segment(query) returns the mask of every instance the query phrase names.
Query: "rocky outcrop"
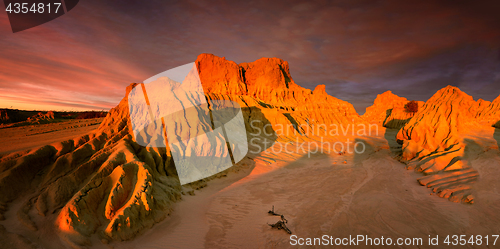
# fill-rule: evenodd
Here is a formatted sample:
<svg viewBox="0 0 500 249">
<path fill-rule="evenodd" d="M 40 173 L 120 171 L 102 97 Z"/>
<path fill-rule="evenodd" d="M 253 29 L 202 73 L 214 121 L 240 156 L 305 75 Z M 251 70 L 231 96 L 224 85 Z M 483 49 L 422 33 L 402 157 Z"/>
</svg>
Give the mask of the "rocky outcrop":
<svg viewBox="0 0 500 249">
<path fill-rule="evenodd" d="M 91 236 L 97 235 L 103 242 L 114 240 L 127 240 L 161 220 L 172 211 L 172 204 L 181 199 L 183 188 L 198 188 L 204 184 L 204 180 L 184 186 L 180 185 L 179 178 L 168 147 L 143 147 L 136 142 L 129 116 L 128 98 L 124 97 L 116 108 L 111 109 L 97 130 L 87 135 L 70 140 L 45 146 L 34 150 L 9 154 L 0 158 L 0 207 L 5 205 L 23 196 L 31 196 L 17 211 L 20 221 L 30 229 L 36 231 L 42 222 L 55 222 L 61 238 L 76 247 L 89 245 Z M 324 86 L 319 86 L 313 91 L 301 87 L 295 84 L 289 72 L 288 64 L 282 60 L 274 58 L 264 58 L 252 63 L 238 64 L 213 55 L 201 54 L 196 61 L 207 100 L 232 100 L 238 102 L 242 108 L 248 136 L 262 136 L 261 141 L 272 142 L 289 135 L 307 136 L 305 127 L 320 123 L 350 123 L 362 122 L 351 104 L 328 95 Z M 283 134 L 276 134 L 276 125 L 285 126 Z M 131 84 L 126 91 L 126 97 L 138 84 Z M 238 170 L 237 166 L 215 176 L 225 175 L 229 171 Z M 1 216 L 6 209 L 0 209 Z M 199 126 L 195 125 L 188 128 L 193 129 Z M 175 127 L 185 126 L 179 123 Z M 261 133 L 254 131 L 259 128 Z"/>
<path fill-rule="evenodd" d="M 293 80 L 289 71 L 289 66 L 287 62 L 277 58 L 262 58 L 254 62 L 237 64 L 224 58 L 218 57 L 211 54 L 201 54 L 196 61 L 196 65 L 199 71 L 200 79 L 206 93 L 212 93 L 226 95 L 246 95 L 274 106 L 295 107 L 299 104 L 308 102 L 313 100 L 313 96 L 312 91 L 298 86 Z"/>
<path fill-rule="evenodd" d="M 403 107 L 408 101 L 406 98 L 397 96 L 390 91 L 385 92 L 377 95 L 373 105 L 366 108 L 366 112 L 362 116 L 362 118 L 371 123 L 378 123 L 382 124 L 386 120 L 389 115 L 391 110 L 396 107 Z"/>
<path fill-rule="evenodd" d="M 405 126 L 410 120 L 412 118 L 416 115 L 416 113 L 412 113 L 407 111 L 404 105 L 402 106 L 397 106 L 387 111 L 388 115 L 384 121 L 383 126 L 390 129 L 399 129 Z M 423 106 L 425 102 L 421 101 L 417 101 L 419 110 L 422 109 Z"/>
<path fill-rule="evenodd" d="M 399 129 L 403 127 L 415 114 L 415 113 L 406 112 L 405 105 L 409 102 L 406 98 L 397 96 L 390 91 L 378 95 L 374 102 L 372 106 L 366 108 L 366 113 L 361 117 L 368 122 L 373 123 L 382 124 L 384 127 L 392 129 Z M 417 101 L 420 110 L 425 102 L 420 101 Z"/>
<path fill-rule="evenodd" d="M 478 174 L 464 159 L 465 144 L 461 135 L 466 133 L 479 125 L 474 118 L 477 111 L 477 104 L 472 97 L 464 93 L 455 87 L 449 86 L 440 90 L 426 102 L 422 109 L 397 133 L 397 139 L 402 145 L 402 161 L 406 163 L 408 169 L 413 169 L 426 175 L 418 181 L 422 184 L 430 188 L 438 195 L 456 202 L 473 202 L 473 198 L 470 192 L 470 185 L 477 180 Z"/>
<path fill-rule="evenodd" d="M 32 123 L 36 123 L 38 121 L 47 120 L 51 120 L 55 118 L 54 116 L 54 112 L 50 111 L 45 113 L 36 111 L 26 111 L 14 109 L 0 109 L 0 124 L 6 124 L 20 122 Z"/>
<path fill-rule="evenodd" d="M 50 111 L 49 111 L 46 113 L 40 112 L 33 116 L 28 118 L 26 121 L 29 122 L 37 122 L 43 120 L 53 120 L 54 118 L 54 112 Z"/>
<path fill-rule="evenodd" d="M 288 127 L 303 127 L 297 129 L 305 135 L 306 131 L 318 130 L 314 128 L 320 125 L 343 124 L 348 124 L 352 125 L 364 122 L 356 112 L 352 104 L 334 97 L 327 94 L 324 85 L 317 86 L 314 91 L 301 87 L 295 83 L 289 71 L 289 66 L 287 62 L 277 58 L 263 58 L 251 63 L 245 63 L 237 64 L 224 58 L 209 54 L 201 54 L 195 62 L 199 71 L 200 79 L 204 89 L 211 99 L 228 99 L 237 101 L 245 108 L 257 108 L 262 111 L 274 126 L 278 125 L 286 127 L 282 134 L 287 135 L 295 132 Z"/>
<path fill-rule="evenodd" d="M 147 147 L 142 147 L 135 143 L 131 131 L 128 107 L 128 100 L 125 96 L 118 106 L 111 110 L 94 135 L 85 143 L 79 149 L 84 156 L 89 158 L 81 163 L 75 162 L 75 152 L 69 154 L 67 162 L 78 167 L 79 171 L 90 170 L 89 179 L 84 186 L 73 194 L 69 191 L 68 195 L 69 199 L 64 200 L 62 209 L 58 216 L 56 223 L 60 231 L 61 236 L 72 243 L 87 244 L 87 238 L 96 232 L 104 240 L 128 240 L 144 229 L 150 227 L 170 213 L 172 204 L 181 198 L 181 188 L 171 160 L 167 155 L 167 148 Z M 69 174 L 60 185 L 67 185 L 73 182 L 74 178 Z M 127 93 L 137 85 L 132 84 L 127 89 Z M 50 187 L 44 196 L 51 197 Z M 49 202 L 41 206 L 55 206 Z M 45 198 L 46 202 L 55 198 Z"/>
<path fill-rule="evenodd" d="M 476 116 L 476 118 L 479 122 L 494 126 L 498 128 L 500 128 L 500 96 L 495 99 L 495 100 L 491 102 L 483 100 L 482 99 L 478 100 L 478 110 Z"/>
<path fill-rule="evenodd" d="M 162 219 L 170 212 L 172 203 L 180 199 L 181 188 L 170 160 L 166 156 L 165 148 L 146 148 L 138 146 L 133 140 L 129 128 L 127 98 L 124 98 L 116 108 L 112 109 L 98 130 L 88 135 L 63 142 L 49 145 L 31 151 L 14 153 L 0 158 L 1 177 L 0 182 L 0 203 L 7 203 L 27 194 L 33 196 L 18 211 L 18 218 L 31 229 L 36 231 L 39 224 L 34 222 L 31 216 L 32 208 L 41 216 L 49 220 L 57 214 L 56 225 L 62 238 L 71 244 L 79 246 L 90 243 L 89 236 L 96 233 L 104 240 L 127 239 Z M 132 85 L 126 90 L 130 91 L 136 85 Z"/>
<path fill-rule="evenodd" d="M 181 186 L 169 147 L 144 147 L 135 142 L 144 134 L 134 135 L 129 115 L 129 99 L 125 97 L 115 108 L 111 109 L 97 130 L 87 135 L 70 140 L 45 146 L 32 150 L 0 156 L 0 219 L 9 207 L 9 203 L 22 197 L 26 200 L 17 211 L 18 220 L 35 232 L 42 223 L 54 224 L 62 239 L 76 247 L 89 245 L 92 236 L 96 236 L 104 242 L 130 239 L 161 220 L 172 212 L 173 203 L 181 199 L 183 190 L 203 187 L 207 179 Z M 324 85 L 319 85 L 312 91 L 296 84 L 290 75 L 288 63 L 276 58 L 264 58 L 251 63 L 238 64 L 210 54 L 201 54 L 195 62 L 207 100 L 231 100 L 241 105 L 248 141 L 256 137 L 268 146 L 279 139 L 288 141 L 295 136 L 305 140 L 321 134 L 311 134 L 315 125 L 377 123 L 393 129 L 403 126 L 396 137 L 402 145 L 401 159 L 409 168 L 425 174 L 418 182 L 432 189 L 437 195 L 454 201 L 472 203 L 471 187 L 479 175 L 464 158 L 465 144 L 461 135 L 478 125 L 477 120 L 493 119 L 498 116 L 500 98 L 492 102 L 475 101 L 457 88 L 449 86 L 439 91 L 425 103 L 419 103 L 419 112 L 410 115 L 403 110 L 408 100 L 388 92 L 380 94 L 362 118 L 356 113 L 352 105 L 327 94 Z M 191 123 L 180 120 L 171 126 L 186 132 L 196 132 L 205 126 L 210 126 L 207 120 L 201 119 L 199 123 Z M 241 166 L 237 165 L 213 177 L 222 176 Z M 126 90 L 126 96 L 138 85 L 132 83 Z M 53 118 L 53 114 L 43 114 L 38 116 Z M 177 83 L 171 83 L 171 87 L 177 87 Z"/>
</svg>

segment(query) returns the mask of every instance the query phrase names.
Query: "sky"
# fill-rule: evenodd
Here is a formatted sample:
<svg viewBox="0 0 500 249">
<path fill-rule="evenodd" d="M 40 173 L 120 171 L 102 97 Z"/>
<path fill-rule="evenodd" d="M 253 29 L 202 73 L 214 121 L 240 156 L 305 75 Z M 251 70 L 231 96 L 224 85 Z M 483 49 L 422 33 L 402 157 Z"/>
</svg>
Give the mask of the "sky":
<svg viewBox="0 0 500 249">
<path fill-rule="evenodd" d="M 500 5 L 494 1 L 466 1 L 456 0 L 426 1 L 360 1 L 356 0 L 334 1 L 207 1 L 203 0 L 183 1 L 168 1 L 84 0 L 68 13 L 48 23 L 13 34 L 5 10 L 0 8 L 0 108 L 12 108 L 34 110 L 106 110 L 115 106 L 124 96 L 126 86 L 133 82 L 140 82 L 158 73 L 194 61 L 200 53 L 211 53 L 239 63 L 251 62 L 263 57 L 277 57 L 289 62 L 291 75 L 296 83 L 312 90 L 319 84 L 324 84 L 329 94 L 352 104 L 361 115 L 379 94 L 389 90 L 410 100 L 426 100 L 438 90 L 448 85 L 456 86 L 473 97 L 491 101 L 500 95 Z"/>
</svg>

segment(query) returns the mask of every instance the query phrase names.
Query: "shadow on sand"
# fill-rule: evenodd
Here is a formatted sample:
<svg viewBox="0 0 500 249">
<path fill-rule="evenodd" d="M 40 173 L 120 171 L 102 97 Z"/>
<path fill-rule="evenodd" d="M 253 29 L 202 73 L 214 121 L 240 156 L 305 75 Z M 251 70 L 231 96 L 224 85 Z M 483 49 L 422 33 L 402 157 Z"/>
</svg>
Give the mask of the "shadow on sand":
<svg viewBox="0 0 500 249">
<path fill-rule="evenodd" d="M 384 137 L 388 143 L 390 148 L 391 153 L 394 155 L 399 155 L 401 154 L 402 146 L 403 145 L 399 144 L 396 137 L 400 129 L 404 127 L 408 122 L 411 118 L 403 120 L 404 119 L 394 119 L 387 122 L 387 120 L 391 114 L 393 110 L 394 109 L 390 109 L 386 110 L 386 117 L 383 123 L 383 125 L 386 129 L 384 135 Z"/>
<path fill-rule="evenodd" d="M 194 189 L 199 189 L 206 186 L 206 182 L 215 178 L 225 177 L 230 172 L 239 171 L 242 167 L 246 168 L 249 167 L 250 169 L 245 171 L 243 174 L 238 174 L 238 179 L 243 178 L 250 174 L 255 166 L 254 158 L 259 155 L 274 144 L 278 137 L 275 131 L 272 129 L 272 125 L 258 107 L 248 107 L 246 108 L 242 108 L 243 117 L 246 122 L 245 122 L 248 146 L 248 152 L 240 162 L 236 162 L 233 166 L 216 174 L 206 178 L 184 185 L 182 186 L 188 186 Z M 169 171 L 177 173 L 173 160 L 170 160 Z M 226 183 L 229 185 L 233 183 Z"/>
<path fill-rule="evenodd" d="M 293 169 L 304 168 L 308 166 L 308 163 L 306 163 L 312 159 L 318 159 L 327 160 L 329 159 L 329 155 L 318 151 L 319 152 L 310 153 L 303 156 L 289 163 L 284 167 L 283 168 L 289 169 Z"/>
<path fill-rule="evenodd" d="M 368 141 L 364 139 L 356 138 L 355 140 L 354 147 L 355 145 L 354 152 L 354 159 L 353 157 L 355 167 L 361 167 L 364 160 L 365 161 L 368 157 L 369 159 L 370 155 L 376 152 L 375 148 Z"/>
<path fill-rule="evenodd" d="M 382 124 L 383 124 L 384 127 L 391 129 L 400 129 L 406 125 L 413 117 L 413 116 L 406 119 L 394 119 L 388 120 L 391 115 L 393 111 L 393 109 L 389 109 L 387 110 L 386 111 L 386 116 Z"/>
<path fill-rule="evenodd" d="M 401 154 L 402 146 L 403 145 L 399 144 L 396 137 L 400 129 L 396 129 L 386 128 L 384 135 L 384 137 L 387 141 L 389 145 L 391 153 L 394 155 L 399 155 Z"/>
<path fill-rule="evenodd" d="M 474 160 L 479 157 L 479 155 L 483 153 L 484 152 L 484 148 L 475 141 L 471 139 L 464 139 L 465 146 L 464 151 L 463 159 L 470 161 Z"/>
<path fill-rule="evenodd" d="M 392 113 L 393 109 L 389 109 L 387 110 L 386 111 L 386 116 L 383 122 L 381 123 L 385 124 L 388 118 Z"/>
</svg>

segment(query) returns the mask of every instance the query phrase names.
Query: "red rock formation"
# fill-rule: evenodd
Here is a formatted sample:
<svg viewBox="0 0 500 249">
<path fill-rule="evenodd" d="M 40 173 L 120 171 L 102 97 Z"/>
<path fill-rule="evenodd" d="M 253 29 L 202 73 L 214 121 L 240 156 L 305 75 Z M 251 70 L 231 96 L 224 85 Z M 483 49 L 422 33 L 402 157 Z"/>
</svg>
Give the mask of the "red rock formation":
<svg viewBox="0 0 500 249">
<path fill-rule="evenodd" d="M 495 100 L 491 102 L 482 100 L 482 99 L 478 100 L 478 111 L 476 115 L 476 119 L 477 118 L 479 122 L 484 123 L 495 126 L 496 128 L 500 128 L 500 96 L 495 99 Z"/>
<path fill-rule="evenodd" d="M 365 120 L 370 123 L 377 123 L 382 124 L 385 128 L 397 129 L 401 128 L 416 114 L 412 113 L 408 113 L 405 109 L 405 105 L 409 102 L 406 98 L 397 96 L 390 91 L 378 95 L 374 102 L 372 106 L 366 108 L 366 113 L 361 117 Z M 420 110 L 424 103 L 424 102 L 418 100 L 419 108 Z"/>
<path fill-rule="evenodd" d="M 277 105 L 296 106 L 297 103 L 305 103 L 311 100 L 312 92 L 295 84 L 289 72 L 289 67 L 287 62 L 277 58 L 262 58 L 254 62 L 237 64 L 224 58 L 218 57 L 211 54 L 202 54 L 197 58 L 196 63 L 205 92 L 210 93 L 226 95 L 245 95 L 253 97 L 268 104 Z"/>
<path fill-rule="evenodd" d="M 421 184 L 431 187 L 440 196 L 456 201 L 472 202 L 473 198 L 468 190 L 470 186 L 477 178 L 477 174 L 463 158 L 465 145 L 461 136 L 479 125 L 474 118 L 477 111 L 477 104 L 472 97 L 464 93 L 455 87 L 449 86 L 440 90 L 428 100 L 419 112 L 399 131 L 397 138 L 402 144 L 402 160 L 408 164 L 408 168 L 430 175 L 419 180 Z"/>
<path fill-rule="evenodd" d="M 130 239 L 141 231 L 150 227 L 170 213 L 172 203 L 181 198 L 181 188 L 168 148 L 147 148 L 140 146 L 135 142 L 129 117 L 128 99 L 125 97 L 115 108 L 111 109 L 97 130 L 91 134 L 63 142 L 49 145 L 28 152 L 16 153 L 0 157 L 0 205 L 10 202 L 29 193 L 33 196 L 19 209 L 19 216 L 25 224 L 33 230 L 37 229 L 37 222 L 44 221 L 43 217 L 31 218 L 37 211 L 39 215 L 49 217 L 55 212 L 57 216 L 56 225 L 63 239 L 77 246 L 88 245 L 93 234 L 106 241 Z M 246 126 L 250 134 L 253 127 L 249 124 L 255 120 L 259 121 L 255 126 L 266 129 L 267 134 L 274 132 L 272 125 L 282 124 L 309 125 L 316 123 L 349 123 L 361 121 L 351 104 L 328 95 L 324 86 L 319 86 L 313 91 L 300 87 L 292 81 L 287 62 L 274 58 L 265 58 L 252 63 L 238 64 L 213 55 L 201 54 L 196 61 L 202 82 L 209 99 L 227 99 L 237 101 L 242 107 Z M 132 84 L 125 90 L 127 95 L 138 84 Z M 36 117 L 50 116 L 43 114 Z M 36 212 L 29 211 L 36 207 Z"/>
<path fill-rule="evenodd" d="M 381 123 L 381 124 L 385 121 L 388 116 L 388 112 L 392 109 L 396 107 L 403 107 L 408 101 L 406 98 L 397 96 L 390 91 L 387 91 L 381 94 L 378 94 L 372 106 L 366 108 L 366 112 L 362 116 L 362 118 L 371 123 Z"/>
<path fill-rule="evenodd" d="M 128 100 L 126 96 L 116 108 L 111 109 L 97 131 L 71 140 L 44 146 L 34 150 L 2 156 L 0 161 L 0 218 L 6 209 L 6 204 L 21 197 L 30 196 L 18 211 L 18 218 L 31 229 L 37 231 L 37 224 L 53 220 L 57 215 L 56 224 L 62 238 L 79 246 L 87 246 L 95 234 L 104 241 L 129 239 L 160 220 L 171 212 L 172 204 L 181 198 L 181 188 L 168 148 L 144 148 L 135 142 L 129 117 Z M 355 124 L 364 122 L 354 110 L 352 105 L 327 94 L 322 84 L 313 91 L 297 86 L 290 75 L 288 63 L 276 58 L 264 58 L 252 63 L 238 64 L 210 54 L 201 54 L 196 61 L 202 83 L 208 99 L 226 99 L 236 101 L 242 106 L 247 132 L 253 133 L 251 122 L 258 121 L 254 126 L 260 128 L 273 135 L 273 125 L 292 125 L 292 131 L 283 131 L 292 134 L 294 129 L 304 134 L 303 125 L 326 124 Z M 397 137 L 403 145 L 402 157 L 408 166 L 426 174 L 419 182 L 431 188 L 440 196 L 456 201 L 472 202 L 473 198 L 469 193 L 470 184 L 477 179 L 477 172 L 461 159 L 464 145 L 459 134 L 476 125 L 473 117 L 496 117 L 499 107 L 491 105 L 499 102 L 500 98 L 491 103 L 473 101 L 471 97 L 454 87 L 447 87 L 435 94 L 400 131 Z M 380 123 L 388 119 L 404 119 L 401 109 L 407 101 L 388 92 L 379 96 L 363 117 L 367 120 Z M 126 95 L 138 84 L 131 84 L 126 90 Z M 42 217 L 30 218 L 37 213 Z M 391 115 L 387 115 L 387 110 L 392 110 Z"/>
<path fill-rule="evenodd" d="M 312 101 L 329 102 L 341 101 L 348 108 L 350 112 L 355 112 L 351 104 L 337 99 L 327 94 L 324 86 L 318 86 L 314 92 L 308 89 L 301 87 L 295 83 L 290 74 L 288 62 L 282 60 L 277 58 L 262 58 L 254 62 L 237 64 L 236 63 L 211 54 L 200 54 L 195 62 L 197 66 L 202 84 L 206 93 L 212 94 L 231 95 L 241 95 L 253 97 L 270 105 L 290 107 L 295 107 L 301 104 L 308 103 Z"/>
<path fill-rule="evenodd" d="M 205 93 L 215 93 L 227 95 L 247 95 L 248 91 L 244 81 L 244 75 L 243 70 L 239 65 L 232 61 L 228 61 L 223 57 L 219 57 L 209 54 L 200 54 L 195 62 L 199 72 L 199 75 L 203 85 Z"/>
<path fill-rule="evenodd" d="M 218 57 L 211 54 L 201 54 L 196 61 L 202 84 L 210 99 L 229 99 L 237 101 L 245 108 L 258 107 L 265 113 L 275 117 L 268 117 L 269 120 L 277 120 L 273 124 L 291 125 L 295 121 L 297 126 L 304 125 L 312 126 L 322 124 L 351 124 L 363 122 L 351 104 L 336 98 L 327 94 L 324 85 L 318 85 L 314 91 L 301 87 L 295 83 L 289 71 L 289 66 L 287 62 L 277 58 L 262 58 L 254 62 L 237 64 L 224 58 Z"/>
<path fill-rule="evenodd" d="M 48 111 L 48 112 L 44 114 L 43 112 L 39 112 L 39 113 L 33 116 L 28 118 L 26 121 L 29 122 L 36 122 L 42 120 L 50 120 L 54 119 L 54 112 L 50 111 Z"/>
<path fill-rule="evenodd" d="M 470 130 L 470 128 L 477 124 L 474 118 L 477 110 L 476 104 L 472 97 L 466 94 L 455 87 L 449 86 L 440 90 L 428 100 L 419 112 L 415 116 L 398 134 L 398 139 L 403 140 L 411 140 L 421 144 L 422 148 L 429 151 L 433 151 L 439 148 L 444 149 L 456 144 L 458 135 Z"/>
<path fill-rule="evenodd" d="M 383 125 L 384 127 L 392 129 L 399 129 L 405 126 L 407 122 L 409 122 L 411 118 L 412 118 L 419 112 L 415 113 L 411 113 L 407 111 L 405 106 L 401 106 L 397 106 L 389 110 L 389 114 L 385 120 L 384 119 Z M 423 106 L 425 102 L 421 101 L 417 101 L 419 110 L 422 109 Z"/>
</svg>

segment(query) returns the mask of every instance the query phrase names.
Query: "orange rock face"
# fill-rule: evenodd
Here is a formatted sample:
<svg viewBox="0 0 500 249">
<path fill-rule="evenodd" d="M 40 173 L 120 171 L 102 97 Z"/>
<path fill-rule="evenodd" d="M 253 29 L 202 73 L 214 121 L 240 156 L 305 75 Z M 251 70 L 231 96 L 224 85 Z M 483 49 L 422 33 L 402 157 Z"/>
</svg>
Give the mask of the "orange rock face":
<svg viewBox="0 0 500 249">
<path fill-rule="evenodd" d="M 263 101 L 272 105 L 283 105 L 296 106 L 297 103 L 304 103 L 313 99 L 312 95 L 312 91 L 298 86 L 293 80 L 289 71 L 289 67 L 287 62 L 277 58 L 262 58 L 254 62 L 237 64 L 224 58 L 218 57 L 211 54 L 202 54 L 195 60 L 200 74 L 200 78 L 206 93 L 210 93 L 228 95 L 247 95 Z"/>
<path fill-rule="evenodd" d="M 176 174 L 169 148 L 143 147 L 135 142 L 129 115 L 128 98 L 124 97 L 115 108 L 111 109 L 97 130 L 91 134 L 29 151 L 0 156 L 0 207 L 21 197 L 30 196 L 18 209 L 18 216 L 29 229 L 37 230 L 37 223 L 56 218 L 56 225 L 61 237 L 74 247 L 88 246 L 93 235 L 104 241 L 115 240 L 127 240 L 158 222 L 171 212 L 173 203 L 181 199 L 182 187 Z M 313 136 L 307 133 L 307 128 L 319 124 L 334 124 L 351 125 L 369 122 L 382 123 L 388 126 L 404 126 L 397 135 L 402 145 L 402 160 L 410 168 L 425 174 L 418 182 L 432 189 L 437 195 L 454 201 L 473 202 L 473 197 L 470 193 L 472 183 L 477 180 L 478 174 L 466 161 L 462 160 L 465 145 L 460 134 L 478 125 L 476 119 L 498 119 L 500 97 L 492 102 L 475 102 L 471 97 L 454 87 L 447 87 L 439 91 L 420 108 L 416 114 L 410 116 L 402 110 L 408 101 L 389 92 L 380 95 L 362 118 L 357 114 L 352 105 L 327 94 L 324 85 L 317 86 L 313 91 L 301 87 L 295 83 L 289 71 L 288 63 L 278 58 L 263 58 L 254 62 L 238 64 L 210 54 L 201 54 L 196 61 L 203 87 L 209 100 L 223 99 L 238 102 L 242 109 L 249 142 L 254 135 L 272 142 L 279 139 L 290 141 L 287 134 L 307 139 Z M 138 85 L 134 83 L 127 87 L 125 96 Z M 257 129 L 263 129 L 265 134 L 251 135 Z M 280 134 L 276 134 L 278 125 L 284 127 Z M 389 120 L 405 120 L 401 122 L 391 124 Z M 190 187 L 202 185 L 204 180 Z M 0 215 L 5 212 L 5 208 L 0 208 Z M 54 114 L 42 114 L 51 118 Z M 41 216 L 32 219 L 33 214 Z"/>
<path fill-rule="evenodd" d="M 52 111 L 48 111 L 48 112 L 44 114 L 45 113 L 39 112 L 38 114 L 28 118 L 27 121 L 30 122 L 34 122 L 42 120 L 49 120 L 54 119 L 54 113 Z"/>
<path fill-rule="evenodd" d="M 206 93 L 210 94 L 227 95 L 238 95 L 249 96 L 268 105 L 277 106 L 285 108 L 295 108 L 303 104 L 307 104 L 313 102 L 325 104 L 332 104 L 342 108 L 342 110 L 350 115 L 358 115 L 351 104 L 328 95 L 325 90 L 325 86 L 319 86 L 313 91 L 301 87 L 295 83 L 290 74 L 288 62 L 282 60 L 277 58 L 262 58 L 254 62 L 237 64 L 236 63 L 211 54 L 201 54 L 195 62 L 198 68 L 202 84 Z"/>
<path fill-rule="evenodd" d="M 390 91 L 385 92 L 385 93 L 377 95 L 373 105 L 367 108 L 365 114 L 361 117 L 365 120 L 370 123 L 375 123 L 382 124 L 385 128 L 397 129 L 401 128 L 416 114 L 410 113 L 405 110 L 405 105 L 409 102 L 406 98 L 397 96 Z M 419 108 L 420 110 L 424 103 L 424 102 L 418 100 Z"/>
<path fill-rule="evenodd" d="M 478 100 L 478 111 L 476 115 L 476 119 L 477 118 L 479 122 L 494 126 L 497 128 L 500 128 L 500 96 L 495 99 L 495 100 L 491 102 L 482 100 L 482 99 Z"/>
<path fill-rule="evenodd" d="M 406 98 L 397 96 L 391 92 L 393 91 L 388 91 L 381 94 L 378 94 L 372 106 L 366 108 L 366 112 L 362 116 L 365 120 L 371 123 L 383 123 L 386 119 L 390 110 L 396 107 L 403 107 L 408 101 Z"/>
<path fill-rule="evenodd" d="M 440 196 L 455 201 L 473 202 L 473 198 L 469 193 L 470 185 L 477 180 L 477 174 L 463 158 L 465 145 L 461 136 L 479 125 L 474 117 L 477 112 L 477 104 L 472 97 L 464 93 L 455 87 L 449 86 L 440 90 L 426 102 L 424 106 L 415 115 L 397 134 L 397 139 L 402 143 L 402 160 L 408 164 L 408 168 L 430 175 L 420 179 L 420 183 L 430 187 Z"/>
<path fill-rule="evenodd" d="M 476 103 L 471 96 L 466 94 L 455 87 L 449 86 L 440 90 L 428 100 L 419 112 L 401 130 L 396 137 L 400 140 L 411 140 L 417 143 L 424 149 L 431 151 L 438 149 L 446 149 L 457 144 L 459 135 L 468 131 L 477 124 L 474 117 L 477 111 Z"/>
<path fill-rule="evenodd" d="M 210 99 L 227 99 L 239 102 L 244 109 L 258 108 L 272 124 L 276 124 L 288 126 L 313 126 L 321 124 L 352 124 L 364 122 L 356 112 L 352 104 L 341 100 L 327 94 L 324 85 L 317 86 L 314 91 L 301 87 L 295 83 L 289 71 L 289 66 L 287 62 L 277 58 L 262 58 L 254 62 L 237 64 L 220 57 L 210 54 L 201 54 L 195 62 L 198 68 L 201 82 L 205 91 Z"/>
<path fill-rule="evenodd" d="M 244 81 L 244 74 L 242 68 L 234 62 L 225 60 L 226 59 L 208 54 L 200 54 L 195 62 L 198 69 L 200 78 L 202 80 L 205 93 L 210 93 L 210 92 L 228 95 L 246 95 L 248 91 Z"/>
<path fill-rule="evenodd" d="M 384 127 L 392 129 L 399 129 L 405 126 L 407 122 L 416 115 L 416 113 L 412 113 L 407 111 L 404 105 L 403 106 L 399 106 L 395 107 L 390 110 L 389 109 L 389 114 L 385 120 L 384 119 L 383 125 Z M 419 110 L 423 107 L 424 103 L 423 101 L 417 101 Z"/>
</svg>

